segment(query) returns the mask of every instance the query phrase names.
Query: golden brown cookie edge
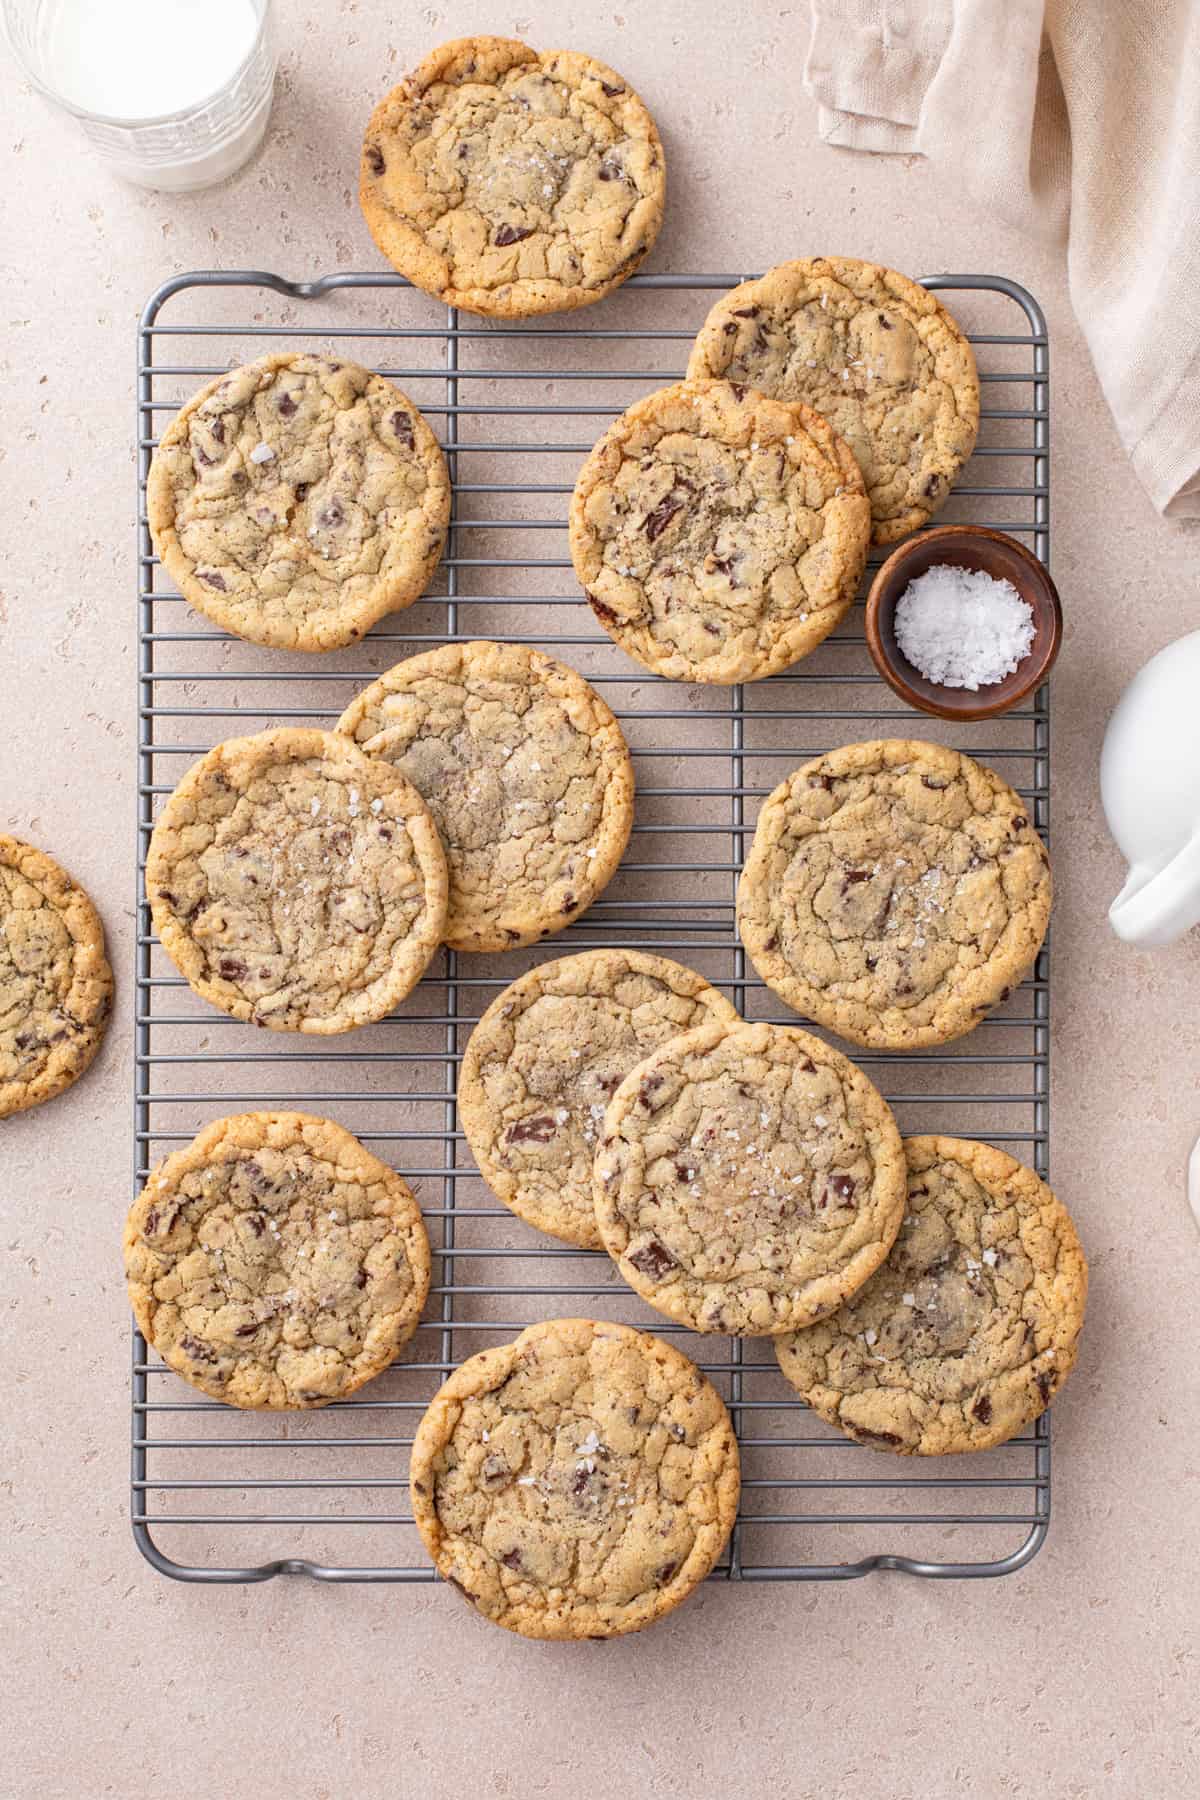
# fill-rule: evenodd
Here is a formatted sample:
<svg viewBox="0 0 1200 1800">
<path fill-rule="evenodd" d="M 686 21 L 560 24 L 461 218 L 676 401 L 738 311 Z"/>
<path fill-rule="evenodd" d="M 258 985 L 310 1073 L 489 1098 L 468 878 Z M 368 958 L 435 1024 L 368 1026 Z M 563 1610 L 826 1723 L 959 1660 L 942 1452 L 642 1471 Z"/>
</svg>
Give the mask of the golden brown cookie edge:
<svg viewBox="0 0 1200 1800">
<path fill-rule="evenodd" d="M 1037 1378 L 1048 1379 L 1049 1370 L 1032 1372 L 1028 1386 L 1030 1405 L 1025 1415 L 1009 1423 L 997 1419 L 994 1431 L 975 1430 L 926 1448 L 921 1440 L 890 1443 L 841 1421 L 840 1410 L 847 1395 L 841 1391 L 799 1381 L 786 1360 L 803 1333 L 784 1334 L 773 1340 L 781 1374 L 823 1420 L 872 1450 L 900 1455 L 966 1454 L 997 1448 L 1033 1422 L 1047 1409 L 1075 1367 L 1086 1311 L 1089 1276 L 1087 1261 L 1071 1214 L 1052 1189 L 1031 1168 L 987 1142 L 937 1134 L 919 1134 L 903 1140 L 910 1175 L 921 1174 L 936 1160 L 960 1162 L 990 1194 L 994 1184 L 1017 1188 L 1040 1204 L 1052 1203 L 1057 1233 L 1069 1262 L 1067 1303 L 1055 1314 L 1056 1335 L 1053 1346 L 1053 1381 L 1043 1394 Z M 836 1327 L 836 1313 L 820 1322 L 826 1330 Z"/>
</svg>

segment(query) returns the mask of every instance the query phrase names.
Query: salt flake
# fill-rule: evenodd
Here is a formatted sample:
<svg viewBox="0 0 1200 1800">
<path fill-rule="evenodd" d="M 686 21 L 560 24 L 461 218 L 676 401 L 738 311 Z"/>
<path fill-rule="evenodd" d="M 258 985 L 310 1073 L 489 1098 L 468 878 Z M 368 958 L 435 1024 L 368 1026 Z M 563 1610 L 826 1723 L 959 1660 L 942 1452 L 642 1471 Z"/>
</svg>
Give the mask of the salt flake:
<svg viewBox="0 0 1200 1800">
<path fill-rule="evenodd" d="M 1029 653 L 1035 637 L 1032 609 L 1009 580 L 997 580 L 985 572 L 937 563 L 908 585 L 897 602 L 894 620 L 897 643 L 902 653 L 927 679 L 942 686 L 972 690 L 993 685 L 1016 670 Z"/>
</svg>

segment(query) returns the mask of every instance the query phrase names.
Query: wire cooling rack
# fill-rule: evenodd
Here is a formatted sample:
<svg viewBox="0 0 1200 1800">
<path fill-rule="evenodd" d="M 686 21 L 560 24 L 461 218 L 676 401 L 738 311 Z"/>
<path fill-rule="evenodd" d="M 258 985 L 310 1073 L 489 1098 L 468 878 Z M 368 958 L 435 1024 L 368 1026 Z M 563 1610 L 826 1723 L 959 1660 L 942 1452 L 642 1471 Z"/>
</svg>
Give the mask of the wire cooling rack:
<svg viewBox="0 0 1200 1800">
<path fill-rule="evenodd" d="M 741 275 L 637 275 L 600 307 L 532 324 L 500 325 L 441 308 L 394 275 L 342 273 L 304 284 L 257 272 L 178 275 L 147 302 L 138 339 L 139 547 L 137 1023 L 134 1124 L 136 1186 L 152 1165 L 217 1115 L 244 1109 L 292 1105 L 332 1115 L 408 1176 L 421 1199 L 436 1259 L 427 1317 L 402 1361 L 351 1399 L 312 1414 L 244 1414 L 198 1397 L 133 1338 L 132 1516 L 137 1545 L 160 1572 L 184 1580 L 243 1583 L 296 1572 L 332 1581 L 433 1580 L 407 1506 L 407 1457 L 418 1415 L 452 1366 L 541 1317 L 586 1314 L 638 1322 L 683 1344 L 728 1399 L 743 1452 L 743 1509 L 716 1578 L 747 1580 L 842 1579 L 886 1567 L 931 1577 L 1003 1575 L 1023 1566 L 1043 1543 L 1051 1511 L 1049 1418 L 1003 1448 L 976 1457 L 904 1462 L 859 1447 L 815 1419 L 779 1375 L 768 1343 L 696 1337 L 658 1317 L 625 1289 L 606 1258 L 556 1244 L 500 1207 L 478 1176 L 455 1119 L 456 1070 L 473 1023 L 496 992 L 534 962 L 586 947 L 635 946 L 673 955 L 716 980 L 748 1016 L 792 1021 L 749 969 L 734 928 L 734 886 L 761 799 L 792 767 L 833 745 L 879 735 L 936 736 L 994 764 L 1026 798 L 1041 833 L 1048 833 L 1049 719 L 1046 692 L 1000 721 L 950 728 L 898 706 L 869 663 L 857 610 L 821 648 L 785 675 L 740 689 L 690 688 L 649 677 L 598 630 L 572 576 L 564 526 L 579 461 L 612 417 L 639 395 L 678 376 L 712 298 Z M 599 901 L 555 941 L 493 958 L 443 952 L 398 1015 L 336 1041 L 258 1033 L 196 1000 L 153 938 L 140 875 L 155 811 L 191 762 L 218 741 L 288 719 L 330 725 L 360 686 L 418 647 L 484 636 L 535 644 L 577 666 L 614 706 L 631 744 L 638 774 L 637 820 L 624 865 Z M 342 652 L 315 659 L 261 650 L 218 632 L 167 587 L 146 531 L 144 481 L 159 428 L 205 379 L 265 351 L 300 346 L 362 361 L 404 385 L 443 439 L 454 483 L 453 525 L 434 594 Z M 925 283 L 943 293 L 975 343 L 985 398 L 980 446 L 942 517 L 995 525 L 1024 539 L 1044 562 L 1049 554 L 1048 353 L 1045 318 L 1026 290 L 998 276 L 939 275 Z M 1029 979 L 968 1038 L 937 1053 L 856 1055 L 890 1099 L 902 1128 L 987 1137 L 1048 1173 L 1048 952 Z"/>
</svg>

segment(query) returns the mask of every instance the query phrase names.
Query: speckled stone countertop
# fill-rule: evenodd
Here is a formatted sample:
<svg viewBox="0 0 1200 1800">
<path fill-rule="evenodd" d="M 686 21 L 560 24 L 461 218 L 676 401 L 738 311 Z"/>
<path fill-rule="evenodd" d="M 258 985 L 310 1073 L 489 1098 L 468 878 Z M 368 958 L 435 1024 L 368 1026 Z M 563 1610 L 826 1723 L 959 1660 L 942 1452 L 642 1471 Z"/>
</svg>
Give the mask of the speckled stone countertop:
<svg viewBox="0 0 1200 1800">
<path fill-rule="evenodd" d="M 68 1097 L 0 1125 L 7 1451 L 0 1489 L 6 1707 L 3 1791 L 22 1796 L 255 1796 L 680 1796 L 774 1793 L 831 1800 L 1180 1795 L 1197 1784 L 1199 1369 L 1190 1329 L 1200 1288 L 1200 1243 L 1184 1202 L 1184 1156 L 1200 1124 L 1200 934 L 1153 956 L 1117 944 L 1104 917 L 1122 874 L 1099 809 L 1096 766 L 1106 712 L 1147 655 L 1200 620 L 1196 532 L 1160 521 L 1129 472 L 1069 307 L 1062 254 L 983 217 L 916 159 L 867 160 L 822 147 L 800 83 L 808 7 L 671 0 L 468 9 L 399 8 L 374 0 L 278 0 L 283 59 L 271 136 L 255 163 L 217 191 L 178 199 L 122 188 L 83 153 L 6 60 L 0 63 L 5 171 L 0 662 L 6 749 L 0 768 L 0 827 L 46 846 L 88 885 L 105 918 L 118 982 L 117 1018 L 95 1069 Z M 1054 688 L 1055 1025 L 1053 1170 L 1091 1253 L 1092 1295 L 1080 1366 L 1055 1413 L 1055 1516 L 1047 1548 L 1018 1576 L 992 1583 L 921 1583 L 892 1576 L 814 1586 L 710 1587 L 648 1635 L 604 1646 L 533 1646 L 489 1629 L 444 1588 L 334 1588 L 298 1581 L 216 1591 L 165 1582 L 136 1555 L 127 1523 L 127 1312 L 117 1245 L 129 1191 L 133 785 L 133 326 L 146 294 L 175 270 L 270 265 L 292 274 L 380 266 L 354 199 L 360 127 L 376 98 L 433 43 L 480 28 L 588 49 L 626 73 L 658 116 L 673 188 L 651 269 L 750 267 L 817 250 L 869 256 L 915 272 L 992 268 L 1027 283 L 1049 313 L 1056 395 L 1054 568 L 1068 620 Z"/>
</svg>

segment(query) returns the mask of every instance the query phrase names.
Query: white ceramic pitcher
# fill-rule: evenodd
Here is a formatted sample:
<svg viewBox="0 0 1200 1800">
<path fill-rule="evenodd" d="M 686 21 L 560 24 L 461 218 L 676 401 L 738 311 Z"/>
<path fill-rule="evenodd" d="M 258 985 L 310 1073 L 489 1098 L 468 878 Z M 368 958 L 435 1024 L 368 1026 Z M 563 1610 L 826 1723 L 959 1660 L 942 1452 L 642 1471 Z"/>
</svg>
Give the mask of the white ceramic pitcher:
<svg viewBox="0 0 1200 1800">
<path fill-rule="evenodd" d="M 1100 775 L 1103 806 L 1112 835 L 1130 865 L 1128 879 L 1108 912 L 1113 929 L 1121 939 L 1147 946 L 1168 944 L 1200 922 L 1200 634 L 1197 630 L 1168 645 L 1148 661 L 1125 690 L 1109 722 L 1102 751 Z"/>
</svg>

